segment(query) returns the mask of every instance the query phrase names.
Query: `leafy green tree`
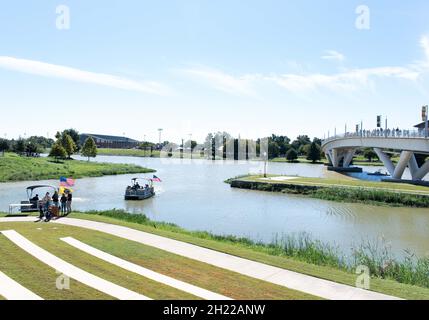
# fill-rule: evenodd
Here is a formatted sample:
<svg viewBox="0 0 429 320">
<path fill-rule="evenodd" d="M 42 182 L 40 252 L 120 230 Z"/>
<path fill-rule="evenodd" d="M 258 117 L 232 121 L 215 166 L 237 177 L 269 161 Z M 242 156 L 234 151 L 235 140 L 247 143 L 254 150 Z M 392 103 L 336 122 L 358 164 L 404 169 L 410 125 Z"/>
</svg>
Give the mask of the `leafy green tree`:
<svg viewBox="0 0 429 320">
<path fill-rule="evenodd" d="M 9 147 L 9 142 L 5 139 L 0 139 L 0 151 L 4 157 L 4 153 L 7 151 L 9 151 L 10 145 Z"/>
<path fill-rule="evenodd" d="M 77 147 L 74 141 L 71 136 L 67 134 L 63 134 L 60 141 L 62 145 L 66 152 L 68 158 L 70 159 L 72 154 L 73 155 L 76 152 L 77 148 Z"/>
<path fill-rule="evenodd" d="M 268 139 L 271 141 L 277 144 L 279 153 L 279 156 L 285 156 L 287 151 L 290 147 L 290 139 L 286 136 L 278 136 L 274 134 Z"/>
<path fill-rule="evenodd" d="M 320 146 L 322 145 L 322 139 L 320 139 L 316 137 L 313 139 L 313 143 L 314 142 Z"/>
<path fill-rule="evenodd" d="M 74 129 L 71 128 L 71 129 L 64 130 L 62 133 L 62 135 L 69 135 L 73 140 L 75 144 L 76 148 L 75 147 L 75 152 L 79 152 L 81 147 L 80 142 L 80 135 L 78 131 Z"/>
<path fill-rule="evenodd" d="M 24 139 L 20 139 L 14 143 L 13 147 L 13 151 L 16 153 L 20 155 L 24 154 L 25 150 L 25 143 Z"/>
<path fill-rule="evenodd" d="M 273 140 L 269 139 L 268 146 L 268 157 L 269 159 L 273 159 L 279 157 L 280 153 L 280 149 L 279 145 L 275 142 Z"/>
<path fill-rule="evenodd" d="M 92 137 L 88 137 L 84 143 L 84 144 L 81 151 L 82 155 L 88 158 L 88 162 L 89 162 L 91 157 L 94 158 L 97 156 L 97 147 L 95 142 L 93 138 Z"/>
<path fill-rule="evenodd" d="M 298 155 L 297 151 L 293 148 L 291 148 L 287 151 L 286 155 L 286 159 L 290 162 L 296 161 L 298 159 Z"/>
<path fill-rule="evenodd" d="M 310 138 L 306 135 L 301 135 L 297 137 L 297 139 L 292 142 L 291 146 L 301 154 L 305 154 L 303 149 L 304 146 L 307 145 L 311 144 L 311 142 Z"/>
<path fill-rule="evenodd" d="M 314 163 L 321 160 L 321 148 L 316 142 L 312 142 L 309 148 L 308 147 L 307 160 L 311 160 Z"/>
<path fill-rule="evenodd" d="M 310 146 L 312 145 L 308 144 L 304 144 L 306 145 L 301 145 L 298 150 L 298 154 L 300 155 L 304 155 L 307 156 L 309 152 Z"/>
<path fill-rule="evenodd" d="M 39 145 L 35 143 L 27 141 L 26 140 L 25 148 L 25 152 L 27 157 L 32 157 L 36 156 L 41 153 L 43 148 Z"/>
<path fill-rule="evenodd" d="M 58 163 L 59 158 L 60 159 L 64 159 L 67 157 L 67 153 L 65 149 L 62 145 L 60 141 L 57 141 L 52 147 L 49 156 L 55 158 Z"/>
<path fill-rule="evenodd" d="M 364 157 L 370 162 L 372 162 L 373 159 L 376 158 L 378 159 L 378 157 L 374 150 L 371 148 L 366 148 L 363 153 Z"/>
<path fill-rule="evenodd" d="M 142 143 L 141 143 L 139 147 L 141 149 L 148 149 L 155 146 L 155 144 L 147 141 L 146 141 Z"/>
<path fill-rule="evenodd" d="M 26 141 L 27 143 L 31 143 L 40 147 L 44 149 L 51 148 L 55 141 L 51 139 L 41 136 L 30 136 Z"/>
</svg>

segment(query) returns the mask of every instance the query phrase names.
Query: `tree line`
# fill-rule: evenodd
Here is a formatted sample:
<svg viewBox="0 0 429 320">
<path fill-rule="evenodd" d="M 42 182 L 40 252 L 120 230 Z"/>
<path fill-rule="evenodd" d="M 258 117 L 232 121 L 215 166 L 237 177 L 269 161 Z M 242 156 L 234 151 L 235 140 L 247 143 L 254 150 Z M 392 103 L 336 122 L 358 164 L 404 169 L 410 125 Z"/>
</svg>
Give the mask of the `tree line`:
<svg viewBox="0 0 429 320">
<path fill-rule="evenodd" d="M 79 152 L 83 156 L 88 158 L 88 159 L 97 157 L 97 147 L 95 142 L 92 137 L 87 138 L 85 142 L 81 145 L 79 132 L 74 129 L 68 129 L 61 132 L 57 132 L 55 136 L 56 140 L 40 136 L 33 136 L 26 139 L 20 138 L 17 140 L 0 139 L 0 152 L 4 155 L 5 152 L 13 152 L 18 154 L 18 155 L 30 157 L 37 157 L 48 149 L 50 149 L 49 156 L 55 158 L 56 161 L 63 160 L 70 160 L 72 155 Z"/>
<path fill-rule="evenodd" d="M 95 141 L 90 136 L 81 146 L 80 135 L 76 129 L 67 129 L 54 135 L 56 140 L 40 136 L 33 136 L 26 139 L 10 140 L 4 139 L 0 139 L 0 153 L 11 151 L 23 156 L 31 157 L 38 156 L 46 150 L 50 149 L 50 156 L 57 160 L 64 159 L 71 159 L 72 154 L 80 153 L 89 160 L 97 156 L 97 147 Z M 319 161 L 325 157 L 321 149 L 322 140 L 316 137 L 311 140 L 309 136 L 305 135 L 299 135 L 295 140 L 291 140 L 288 136 L 272 134 L 268 139 L 268 158 L 271 160 L 279 158 L 283 158 L 290 162 L 296 162 L 299 157 L 306 157 L 306 159 L 314 163 Z M 241 139 L 234 139 L 228 132 L 217 132 L 208 134 L 203 144 L 205 150 L 213 149 L 213 145 L 222 145 L 226 139 L 235 143 Z M 369 161 L 378 160 L 377 154 L 370 148 L 357 151 L 357 155 L 361 155 Z M 138 147 L 147 150 L 147 149 L 156 150 L 170 143 L 167 141 L 160 145 L 145 141 Z M 185 141 L 178 147 L 194 149 L 197 145 L 197 141 Z M 260 152 L 261 139 L 256 139 L 256 154 Z"/>
</svg>

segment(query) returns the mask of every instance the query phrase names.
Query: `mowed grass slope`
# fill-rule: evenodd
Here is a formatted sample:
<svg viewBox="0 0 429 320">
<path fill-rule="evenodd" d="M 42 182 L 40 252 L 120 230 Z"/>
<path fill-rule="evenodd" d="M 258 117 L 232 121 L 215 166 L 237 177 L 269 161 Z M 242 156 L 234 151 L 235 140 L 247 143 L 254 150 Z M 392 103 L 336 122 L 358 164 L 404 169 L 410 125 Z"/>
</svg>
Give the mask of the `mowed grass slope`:
<svg viewBox="0 0 429 320">
<path fill-rule="evenodd" d="M 47 158 L 33 158 L 21 157 L 15 154 L 10 154 L 6 153 L 4 157 L 0 156 L 0 182 L 16 181 L 57 179 L 61 176 L 74 177 L 72 178 L 95 177 L 111 175 L 154 172 L 154 170 L 131 164 L 121 164 L 99 163 L 74 160 L 61 161 L 57 163 L 53 159 Z"/>
<path fill-rule="evenodd" d="M 63 237 L 73 237 L 85 243 L 126 260 L 163 274 L 235 299 L 316 299 L 316 297 L 231 272 L 203 263 L 165 252 L 161 250 L 101 233 L 73 227 L 53 224 L 20 222 L 18 223 L 0 223 L 0 230 L 15 230 L 36 244 L 62 259 L 97 276 L 154 299 L 200 299 L 192 295 L 145 278 L 112 265 L 78 250 L 59 240 Z M 58 275 L 52 270 L 10 243 L 4 236 L 0 236 L 0 270 L 37 294 L 47 299 L 112 299 L 107 296 L 76 282 L 72 282 L 71 290 L 60 291 L 55 288 L 55 280 Z"/>
<path fill-rule="evenodd" d="M 218 239 L 214 236 L 204 232 L 196 232 L 188 231 L 174 225 L 154 222 L 149 220 L 141 219 L 132 215 L 123 214 L 120 221 L 116 218 L 102 215 L 111 215 L 114 211 L 110 212 L 75 213 L 72 217 L 83 219 L 115 224 L 124 226 L 165 237 L 185 242 L 255 261 L 289 270 L 327 280 L 352 286 L 356 285 L 357 274 L 334 267 L 314 264 L 281 254 L 269 246 L 260 245 L 252 243 L 239 242 L 233 239 L 228 240 L 228 238 Z M 425 288 L 418 286 L 401 283 L 393 280 L 377 278 L 371 278 L 371 290 L 406 299 L 429 299 L 429 288 Z M 125 221 L 129 218 L 132 221 Z M 120 212 L 116 212 L 120 216 Z"/>
<path fill-rule="evenodd" d="M 114 299 L 98 291 L 73 280 L 70 283 L 70 290 L 58 290 L 56 286 L 56 282 L 59 275 L 54 269 L 44 264 L 25 252 L 2 235 L 0 235 L 0 270 L 15 281 L 47 300 L 52 300 L 71 299 L 75 300 L 90 299 L 94 300 L 103 299 Z M 11 226 L 0 225 L 1 230 L 5 230 L 5 228 Z"/>
</svg>

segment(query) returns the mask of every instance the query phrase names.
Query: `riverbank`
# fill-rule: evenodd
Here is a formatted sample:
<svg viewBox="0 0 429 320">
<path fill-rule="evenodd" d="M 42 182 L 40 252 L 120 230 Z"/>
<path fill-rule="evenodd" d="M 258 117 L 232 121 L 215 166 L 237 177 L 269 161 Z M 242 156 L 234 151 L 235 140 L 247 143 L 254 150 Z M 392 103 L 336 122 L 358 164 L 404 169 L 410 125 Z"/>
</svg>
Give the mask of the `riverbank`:
<svg viewBox="0 0 429 320">
<path fill-rule="evenodd" d="M 429 262 L 424 259 L 420 260 L 417 269 L 406 262 L 398 262 L 370 248 L 363 246 L 355 249 L 355 258 L 351 264 L 344 263 L 344 258 L 336 249 L 307 237 L 277 239 L 269 245 L 254 242 L 244 238 L 238 238 L 230 236 L 218 236 L 205 232 L 191 231 L 185 230 L 172 224 L 152 221 L 142 215 L 134 215 L 121 211 L 113 211 L 78 213 L 72 214 L 72 218 L 82 219 L 119 225 L 211 249 L 243 258 L 311 276 L 355 287 L 356 282 L 355 265 L 365 264 L 371 269 L 370 290 L 407 299 L 429 299 L 429 294 L 427 274 Z M 234 287 L 240 276 L 223 278 L 226 274 L 217 274 L 216 281 L 210 281 L 206 265 L 193 262 L 184 268 L 183 261 L 173 268 L 169 269 L 172 257 L 159 257 L 160 252 L 147 249 L 138 252 L 135 243 L 120 243 L 121 247 L 117 248 L 118 243 L 107 241 L 108 236 L 95 233 L 90 238 L 86 233 L 81 235 L 79 239 L 110 251 L 114 250 L 120 257 L 141 263 L 150 264 L 151 268 L 160 268 L 167 270 L 174 270 L 173 274 L 186 275 L 191 267 L 198 264 L 198 270 L 202 271 L 197 275 L 193 273 L 182 279 L 192 279 L 196 281 L 207 281 L 220 290 Z M 273 294 L 273 287 L 267 287 L 261 288 L 262 283 L 249 287 L 247 282 L 239 282 L 233 292 L 242 297 L 277 299 L 282 296 L 288 299 L 303 299 L 302 294 L 295 291 L 279 292 Z M 37 225 L 33 227 L 42 226 L 44 230 L 53 230 L 57 225 Z M 1 259 L 0 263 L 6 264 L 8 259 Z M 69 230 L 59 230 L 59 234 Z M 0 251 L 6 247 L 2 244 Z M 387 267 L 382 265 L 389 261 Z M 53 249 L 59 252 L 61 248 Z M 208 282 L 200 283 L 206 286 Z M 237 298 L 233 293 L 232 297 Z"/>
<path fill-rule="evenodd" d="M 425 208 L 429 208 L 429 188 L 424 186 L 419 186 L 397 183 L 383 182 L 365 181 L 354 179 L 338 179 L 312 178 L 280 176 L 270 176 L 266 178 L 262 176 L 258 175 L 256 176 L 248 176 L 230 179 L 226 181 L 234 188 L 271 192 L 277 192 L 293 194 L 299 194 L 319 199 L 343 202 L 373 204 L 380 205 L 401 206 Z"/>
<path fill-rule="evenodd" d="M 98 155 L 111 156 L 119 156 L 140 157 L 153 157 L 157 158 L 160 157 L 160 151 L 156 150 L 152 151 L 148 150 L 134 149 L 123 149 L 103 148 L 98 148 L 97 153 L 98 151 Z"/>
<path fill-rule="evenodd" d="M 131 164 L 123 164 L 101 163 L 73 160 L 66 160 L 57 162 L 50 158 L 32 158 L 22 157 L 15 154 L 6 153 L 4 157 L 0 157 L 0 182 L 45 180 L 52 179 L 57 179 L 61 176 L 74 177 L 72 178 L 97 177 L 112 175 L 155 172 L 154 170 Z"/>
<path fill-rule="evenodd" d="M 285 157 L 280 157 L 270 160 L 271 162 L 284 163 L 294 163 L 315 164 L 320 164 L 327 165 L 330 163 L 324 158 L 319 161 L 313 162 L 309 160 L 304 156 L 300 156 L 296 161 L 291 161 L 293 162 L 288 161 Z M 355 156 L 352 163 L 356 166 L 366 166 L 383 167 L 384 165 L 381 161 L 377 160 L 370 161 L 366 159 L 362 156 Z M 399 158 L 397 157 L 392 157 L 391 159 L 394 164 L 398 163 Z"/>
</svg>

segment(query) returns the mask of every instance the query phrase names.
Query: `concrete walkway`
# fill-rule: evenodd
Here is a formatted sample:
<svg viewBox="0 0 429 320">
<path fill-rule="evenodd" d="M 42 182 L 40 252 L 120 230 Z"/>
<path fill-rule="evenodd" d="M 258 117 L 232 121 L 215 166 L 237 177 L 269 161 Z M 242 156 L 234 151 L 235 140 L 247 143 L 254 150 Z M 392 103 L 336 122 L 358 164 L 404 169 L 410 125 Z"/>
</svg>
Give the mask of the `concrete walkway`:
<svg viewBox="0 0 429 320">
<path fill-rule="evenodd" d="M 336 300 L 397 300 L 398 298 L 341 284 L 294 272 L 260 263 L 186 243 L 125 227 L 116 225 L 86 220 L 68 218 L 64 218 L 53 222 L 58 224 L 79 227 L 102 232 L 150 246 L 175 254 L 248 276 L 292 289 L 327 299 Z"/>
<path fill-rule="evenodd" d="M 62 238 L 61 240 L 74 247 L 86 253 L 119 267 L 147 278 L 191 294 L 198 297 L 208 300 L 231 300 L 230 298 L 186 283 L 161 274 L 157 273 L 133 263 L 127 261 L 114 256 L 97 249 L 68 236 L 67 238 Z"/>
<path fill-rule="evenodd" d="M 4 274 L 4 273 L 0 272 L 0 295 L 8 300 L 43 300 L 42 298 L 27 289 Z"/>
<path fill-rule="evenodd" d="M 2 231 L 1 233 L 22 249 L 47 265 L 61 273 L 101 292 L 121 300 L 150 300 L 149 298 L 100 278 L 74 266 L 39 247 L 25 238 L 15 231 L 10 230 L 8 231 Z"/>
</svg>

